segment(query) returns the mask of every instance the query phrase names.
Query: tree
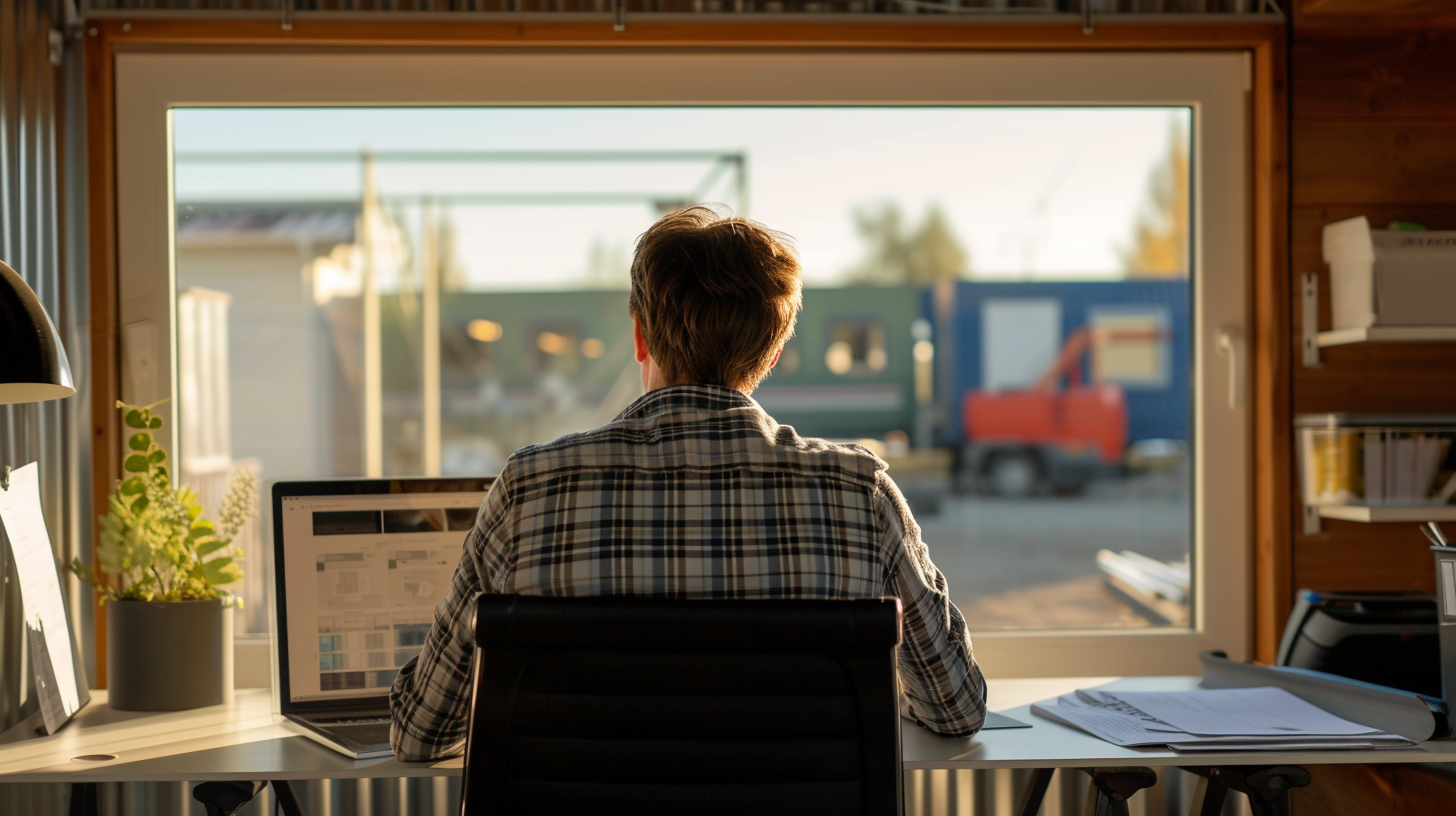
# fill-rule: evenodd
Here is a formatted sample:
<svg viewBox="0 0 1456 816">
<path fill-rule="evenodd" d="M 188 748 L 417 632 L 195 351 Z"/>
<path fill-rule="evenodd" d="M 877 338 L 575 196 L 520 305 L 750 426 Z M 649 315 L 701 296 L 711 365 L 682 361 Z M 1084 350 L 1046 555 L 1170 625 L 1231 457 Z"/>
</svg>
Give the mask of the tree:
<svg viewBox="0 0 1456 816">
<path fill-rule="evenodd" d="M 442 292 L 460 292 L 467 291 L 469 287 L 465 264 L 459 250 L 455 224 L 452 213 L 447 207 L 441 207 L 435 240 L 440 268 L 439 280 Z"/>
<path fill-rule="evenodd" d="M 969 270 L 968 254 L 938 204 L 930 204 L 919 227 L 910 230 L 900 208 L 895 202 L 885 201 L 871 207 L 856 209 L 852 214 L 856 229 L 865 244 L 865 257 L 845 274 L 848 282 L 884 285 L 907 284 L 925 284 L 964 276 Z"/>
<path fill-rule="evenodd" d="M 1150 173 L 1146 195 L 1135 224 L 1131 244 L 1120 252 L 1129 277 L 1186 277 L 1189 269 L 1190 183 L 1188 141 L 1181 125 L 1174 123 L 1170 129 L 1168 149 L 1163 160 Z"/>
<path fill-rule="evenodd" d="M 600 236 L 595 236 L 589 246 L 586 270 L 582 282 L 585 287 L 593 289 L 630 289 L 630 256 L 626 246 L 620 242 L 610 241 Z"/>
</svg>

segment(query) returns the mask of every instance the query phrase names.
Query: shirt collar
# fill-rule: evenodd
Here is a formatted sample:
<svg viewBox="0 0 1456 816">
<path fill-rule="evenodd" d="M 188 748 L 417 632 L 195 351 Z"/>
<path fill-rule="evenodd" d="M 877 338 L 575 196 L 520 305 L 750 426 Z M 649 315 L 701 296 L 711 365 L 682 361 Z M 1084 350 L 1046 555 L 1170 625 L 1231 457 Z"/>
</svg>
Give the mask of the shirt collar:
<svg viewBox="0 0 1456 816">
<path fill-rule="evenodd" d="M 639 418 L 687 410 L 720 411 L 741 408 L 761 409 L 753 399 L 739 390 L 717 385 L 700 384 L 671 385 L 652 390 L 636 400 L 619 415 L 618 419 Z"/>
</svg>

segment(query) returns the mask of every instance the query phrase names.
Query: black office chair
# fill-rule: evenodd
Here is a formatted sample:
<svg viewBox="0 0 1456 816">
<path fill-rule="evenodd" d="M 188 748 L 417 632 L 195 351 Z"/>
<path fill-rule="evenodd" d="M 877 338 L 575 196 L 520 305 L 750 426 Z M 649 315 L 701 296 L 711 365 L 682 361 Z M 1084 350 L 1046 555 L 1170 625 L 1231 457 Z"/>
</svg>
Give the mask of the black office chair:
<svg viewBox="0 0 1456 816">
<path fill-rule="evenodd" d="M 642 816 L 784 815 L 897 816 L 903 812 L 900 732 L 895 683 L 895 649 L 901 636 L 899 599 L 708 601 L 613 597 L 571 598 L 481 595 L 476 611 L 474 688 L 466 751 L 462 812 L 470 816 L 630 813 Z"/>
</svg>

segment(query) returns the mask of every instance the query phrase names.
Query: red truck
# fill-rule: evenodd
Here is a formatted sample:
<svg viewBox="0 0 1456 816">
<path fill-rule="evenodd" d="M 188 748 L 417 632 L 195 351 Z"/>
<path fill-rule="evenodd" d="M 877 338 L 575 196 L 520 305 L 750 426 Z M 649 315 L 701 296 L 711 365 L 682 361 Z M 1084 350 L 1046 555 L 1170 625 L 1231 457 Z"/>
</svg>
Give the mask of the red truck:
<svg viewBox="0 0 1456 816">
<path fill-rule="evenodd" d="M 1120 466 L 1127 441 L 1127 406 L 1123 390 L 1118 385 L 1095 382 L 1085 383 L 1080 359 L 1088 352 L 1096 355 L 1098 344 L 1112 340 L 1149 340 L 1148 331 L 1094 331 L 1085 327 L 1076 330 L 1065 342 L 1055 361 L 1028 390 L 994 392 L 974 389 L 965 394 L 962 414 L 966 440 L 960 463 L 960 484 L 982 487 L 1003 497 L 1025 497 L 1043 493 L 1076 494 L 1100 474 L 1111 472 Z"/>
</svg>

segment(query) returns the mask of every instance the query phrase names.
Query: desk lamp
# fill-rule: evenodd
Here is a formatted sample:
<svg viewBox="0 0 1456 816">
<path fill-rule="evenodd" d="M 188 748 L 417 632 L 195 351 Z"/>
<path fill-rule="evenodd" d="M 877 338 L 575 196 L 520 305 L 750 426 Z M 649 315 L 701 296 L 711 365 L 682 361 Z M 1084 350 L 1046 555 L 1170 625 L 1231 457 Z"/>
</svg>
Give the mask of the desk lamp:
<svg viewBox="0 0 1456 816">
<path fill-rule="evenodd" d="M 0 405 L 43 401 L 67 397 L 75 393 L 70 367 L 61 340 L 37 296 L 14 269 L 0 261 Z M 29 632 L 30 652 L 45 725 L 40 733 L 53 733 L 89 701 L 83 674 L 75 679 L 81 695 L 74 701 L 68 700 L 56 675 L 64 667 L 75 668 L 75 647 L 56 574 L 51 571 L 52 593 L 28 581 L 41 577 L 27 553 L 34 550 L 19 545 L 13 530 L 7 530 L 15 565 L 5 571 L 17 570 L 26 594 L 39 587 L 35 598 L 25 597 L 25 627 Z M 71 653 L 65 661 L 46 651 L 46 638 L 41 632 L 42 623 L 31 619 L 34 615 L 41 621 L 64 621 Z M 0 468 L 0 489 L 10 491 L 10 465 Z M 12 511 L 20 505 L 19 518 L 26 522 L 22 496 L 11 505 Z M 43 680 L 47 672 L 41 669 L 42 655 L 48 656 L 50 681 Z M 8 527 L 17 517 L 9 515 L 3 522 Z M 35 510 L 40 511 L 37 495 Z"/>
<path fill-rule="evenodd" d="M 26 403 L 62 398 L 74 394 L 75 390 L 67 357 L 57 332 L 36 295 L 15 270 L 0 260 L 0 404 Z"/>
</svg>

